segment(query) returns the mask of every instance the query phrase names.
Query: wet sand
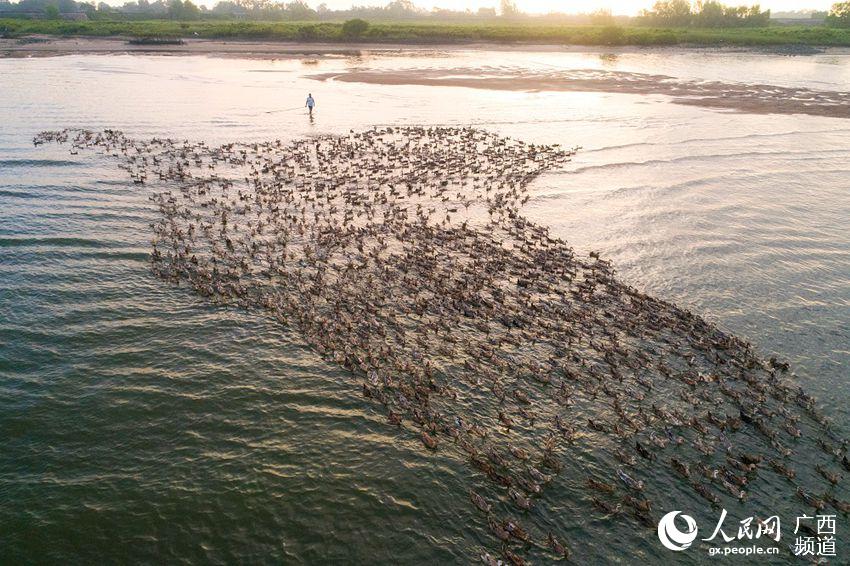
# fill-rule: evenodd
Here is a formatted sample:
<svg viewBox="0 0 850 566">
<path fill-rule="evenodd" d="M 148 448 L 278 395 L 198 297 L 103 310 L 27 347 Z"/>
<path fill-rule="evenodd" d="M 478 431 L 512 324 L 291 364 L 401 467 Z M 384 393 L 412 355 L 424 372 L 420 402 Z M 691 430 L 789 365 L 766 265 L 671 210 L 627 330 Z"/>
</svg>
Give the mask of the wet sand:
<svg viewBox="0 0 850 566">
<path fill-rule="evenodd" d="M 735 83 L 715 81 L 690 81 L 664 75 L 584 69 L 538 72 L 512 68 L 487 66 L 446 69 L 406 69 L 389 72 L 385 71 L 355 70 L 342 73 L 327 73 L 312 75 L 314 79 L 389 85 L 451 86 L 494 90 L 531 91 L 602 92 L 671 96 L 674 103 L 759 114 L 802 114 L 850 119 L 850 93 L 783 87 L 774 85 Z"/>
<path fill-rule="evenodd" d="M 236 56 L 265 59 L 309 56 L 356 56 L 366 53 L 381 54 L 408 53 L 412 55 L 429 54 L 439 51 L 482 49 L 508 51 L 584 52 L 594 48 L 581 46 L 563 46 L 519 44 L 471 43 L 445 44 L 342 43 L 301 43 L 261 40 L 239 40 L 183 39 L 183 45 L 132 45 L 128 43 L 129 37 L 56 37 L 45 35 L 30 35 L 22 39 L 0 39 L 0 57 L 40 57 L 79 54 L 150 54 Z M 624 47 L 617 51 L 635 50 L 636 48 Z"/>
<path fill-rule="evenodd" d="M 534 52 L 567 53 L 596 52 L 608 50 L 624 53 L 683 50 L 722 52 L 758 52 L 809 55 L 826 51 L 838 53 L 849 52 L 850 48 L 831 47 L 822 49 L 805 46 L 776 46 L 754 47 L 737 46 L 723 47 L 682 44 L 674 47 L 656 46 L 645 47 L 635 46 L 620 46 L 609 48 L 598 46 L 479 42 L 429 43 L 302 43 L 268 40 L 234 40 L 183 38 L 183 45 L 132 45 L 128 43 L 130 37 L 116 36 L 111 37 L 55 36 L 40 34 L 30 34 L 20 38 L 0 38 L 0 58 L 17 57 L 40 57 L 79 54 L 119 54 L 130 53 L 145 54 L 237 56 L 263 58 L 296 57 L 305 55 L 326 56 L 351 56 L 366 53 L 384 54 L 404 52 L 413 55 L 431 53 L 438 51 L 480 50 L 514 52 Z"/>
<path fill-rule="evenodd" d="M 298 57 L 308 55 L 350 56 L 359 54 L 363 49 L 387 51 L 394 51 L 403 47 L 398 45 L 364 45 L 324 44 L 305 44 L 259 41 L 230 41 L 195 39 L 184 39 L 183 45 L 133 45 L 128 43 L 130 38 L 124 37 L 97 38 L 81 37 L 57 38 L 43 35 L 31 35 L 21 39 L 0 39 L 0 58 L 46 57 L 77 54 L 153 54 L 176 55 L 211 55 L 268 58 Z"/>
</svg>

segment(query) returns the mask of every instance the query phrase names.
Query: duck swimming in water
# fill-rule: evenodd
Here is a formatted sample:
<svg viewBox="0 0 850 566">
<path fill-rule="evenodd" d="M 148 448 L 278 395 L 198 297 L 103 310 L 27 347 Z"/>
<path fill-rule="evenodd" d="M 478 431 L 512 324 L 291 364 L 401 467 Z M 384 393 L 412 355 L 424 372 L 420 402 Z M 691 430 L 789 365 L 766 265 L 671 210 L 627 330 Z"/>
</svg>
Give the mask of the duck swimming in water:
<svg viewBox="0 0 850 566">
<path fill-rule="evenodd" d="M 807 492 L 803 488 L 798 486 L 796 492 L 800 499 L 804 501 L 808 505 L 813 506 L 816 510 L 820 511 L 824 509 L 825 505 L 824 501 Z"/>
<path fill-rule="evenodd" d="M 638 453 L 644 458 L 648 460 L 655 460 L 655 455 L 647 449 L 637 440 L 635 446 Z"/>
<path fill-rule="evenodd" d="M 509 496 L 520 509 L 527 510 L 531 509 L 532 505 L 531 501 L 517 490 L 509 487 Z"/>
<path fill-rule="evenodd" d="M 769 464 L 773 470 L 780 474 L 784 476 L 789 480 L 793 480 L 796 476 L 796 472 L 792 469 L 788 467 L 783 463 L 779 461 L 775 460 L 770 460 Z"/>
<path fill-rule="evenodd" d="M 547 537 L 547 544 L 554 554 L 560 558 L 568 559 L 570 555 L 568 548 L 565 546 L 550 532 Z"/>
<path fill-rule="evenodd" d="M 528 532 L 523 528 L 516 522 L 512 520 L 510 520 L 505 523 L 505 530 L 514 538 L 521 541 L 525 542 L 529 542 L 530 538 Z"/>
<path fill-rule="evenodd" d="M 713 505 L 719 505 L 720 501 L 716 494 L 710 491 L 710 489 L 701 483 L 695 482 L 693 485 L 695 491 L 702 497 L 708 501 Z"/>
<path fill-rule="evenodd" d="M 505 529 L 503 525 L 491 518 L 488 518 L 488 524 L 491 530 L 496 537 L 502 541 L 508 541 L 511 537 L 510 532 Z"/>
<path fill-rule="evenodd" d="M 603 493 L 613 493 L 616 488 L 612 485 L 605 482 L 600 481 L 593 478 L 588 478 L 586 482 L 587 487 Z"/>
<path fill-rule="evenodd" d="M 619 504 L 615 506 L 608 503 L 595 497 L 594 496 L 591 500 L 594 506 L 601 511 L 606 515 L 615 515 L 620 513 L 621 508 Z"/>
<path fill-rule="evenodd" d="M 670 462 L 673 468 L 681 475 L 686 478 L 690 478 L 690 471 L 689 466 L 685 463 L 681 461 L 676 458 L 671 458 Z"/>
<path fill-rule="evenodd" d="M 832 484 L 835 485 L 839 483 L 840 477 L 837 473 L 831 472 L 819 464 L 815 468 L 818 473 L 828 481 Z"/>
<path fill-rule="evenodd" d="M 491 505 L 486 502 L 483 497 L 477 494 L 473 491 L 470 491 L 470 498 L 474 505 L 481 511 L 485 513 L 489 513 L 491 509 Z"/>
<path fill-rule="evenodd" d="M 429 434 L 424 431 L 421 434 L 421 438 L 423 443 L 428 449 L 432 450 L 436 450 L 438 446 L 438 441 Z"/>
<path fill-rule="evenodd" d="M 620 480 L 626 485 L 630 488 L 634 490 L 639 491 L 643 490 L 644 486 L 644 482 L 640 480 L 636 480 L 630 476 L 620 468 L 617 471 L 617 475 Z"/>
</svg>

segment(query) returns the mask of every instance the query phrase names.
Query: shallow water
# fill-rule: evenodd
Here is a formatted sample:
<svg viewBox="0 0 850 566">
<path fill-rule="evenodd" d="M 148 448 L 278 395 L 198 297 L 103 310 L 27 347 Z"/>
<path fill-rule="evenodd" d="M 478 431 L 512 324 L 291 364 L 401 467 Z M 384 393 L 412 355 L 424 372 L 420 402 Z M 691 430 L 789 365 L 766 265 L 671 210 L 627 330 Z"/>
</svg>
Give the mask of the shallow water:
<svg viewBox="0 0 850 566">
<path fill-rule="evenodd" d="M 485 524 L 467 502 L 468 464 L 441 452 L 425 454 L 416 436 L 387 426 L 382 412 L 363 398 L 341 370 L 323 361 L 277 324 L 251 313 L 214 307 L 180 287 L 169 287 L 149 274 L 149 224 L 154 217 L 146 189 L 132 185 L 108 158 L 30 145 L 35 132 L 69 126 L 121 129 L 136 137 L 181 137 L 215 142 L 292 138 L 386 124 L 471 124 L 524 140 L 584 147 L 566 168 L 537 179 L 525 212 L 583 251 L 597 250 L 613 261 L 622 277 L 640 289 L 689 308 L 754 343 L 760 352 L 789 358 L 801 382 L 845 433 L 849 427 L 850 292 L 850 120 L 808 116 L 734 113 L 673 104 L 665 97 L 609 93 L 503 92 L 449 87 L 385 86 L 311 80 L 308 75 L 345 70 L 457 67 L 602 69 L 850 92 L 850 55 L 839 51 L 804 58 L 751 53 L 652 51 L 617 55 L 465 52 L 300 61 L 140 56 L 86 56 L 0 61 L 0 320 L 0 561 L 46 560 L 129 561 L 464 563 L 493 544 Z M 560 507 L 547 510 L 575 551 L 586 562 L 673 560 L 651 531 L 573 514 L 567 488 Z M 310 90 L 319 103 L 312 123 L 298 107 Z M 839 518 L 839 556 L 847 556 L 850 530 Z M 707 561 L 697 551 L 674 555 L 684 563 Z M 740 519 L 754 512 L 742 506 L 729 512 Z"/>
</svg>

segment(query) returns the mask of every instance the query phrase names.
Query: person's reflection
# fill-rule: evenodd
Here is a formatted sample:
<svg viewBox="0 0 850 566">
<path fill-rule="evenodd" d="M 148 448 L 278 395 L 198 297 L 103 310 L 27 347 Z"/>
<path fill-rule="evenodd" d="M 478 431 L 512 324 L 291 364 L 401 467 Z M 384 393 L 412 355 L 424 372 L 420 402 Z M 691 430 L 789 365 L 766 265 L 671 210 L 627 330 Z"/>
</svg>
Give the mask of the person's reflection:
<svg viewBox="0 0 850 566">
<path fill-rule="evenodd" d="M 315 121 L 313 113 L 308 113 L 310 125 L 314 125 Z"/>
</svg>

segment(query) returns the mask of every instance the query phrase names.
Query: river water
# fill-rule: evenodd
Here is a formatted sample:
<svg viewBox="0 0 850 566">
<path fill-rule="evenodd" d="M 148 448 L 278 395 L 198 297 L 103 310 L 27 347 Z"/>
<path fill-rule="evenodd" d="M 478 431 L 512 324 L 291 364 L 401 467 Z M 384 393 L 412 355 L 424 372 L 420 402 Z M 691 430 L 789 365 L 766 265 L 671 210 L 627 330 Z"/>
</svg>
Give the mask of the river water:
<svg viewBox="0 0 850 566">
<path fill-rule="evenodd" d="M 425 453 L 416 435 L 387 426 L 383 412 L 361 396 L 342 370 L 322 360 L 285 328 L 252 313 L 215 307 L 181 287 L 168 286 L 149 273 L 150 223 L 155 217 L 147 188 L 134 186 L 109 158 L 30 144 L 38 131 L 71 127 L 119 129 L 136 138 L 169 137 L 220 142 L 295 138 L 389 124 L 473 125 L 530 142 L 582 147 L 569 165 L 535 180 L 525 213 L 583 252 L 596 251 L 613 261 L 621 278 L 643 291 L 674 302 L 751 341 L 762 355 L 782 355 L 842 432 L 850 428 L 850 120 L 822 116 L 740 112 L 677 104 L 665 95 L 509 90 L 315 80 L 312 75 L 364 70 L 480 68 L 485 73 L 585 70 L 662 75 L 658 80 L 707 81 L 850 92 L 850 52 L 833 51 L 804 57 L 748 52 L 639 51 L 619 53 L 423 51 L 301 60 L 105 55 L 0 60 L 0 526 L 0 563 L 45 562 L 467 563 L 485 550 L 498 554 L 485 523 L 468 503 L 469 465 L 450 453 Z M 564 498 L 554 515 L 578 563 L 707 562 L 705 552 L 670 554 L 651 531 L 581 515 Z M 850 529 L 845 515 L 838 523 L 839 552 L 847 559 Z M 312 121 L 300 107 L 309 91 L 318 101 Z M 729 512 L 740 519 L 748 513 L 744 505 Z M 788 511 L 805 511 L 790 501 Z"/>
</svg>

